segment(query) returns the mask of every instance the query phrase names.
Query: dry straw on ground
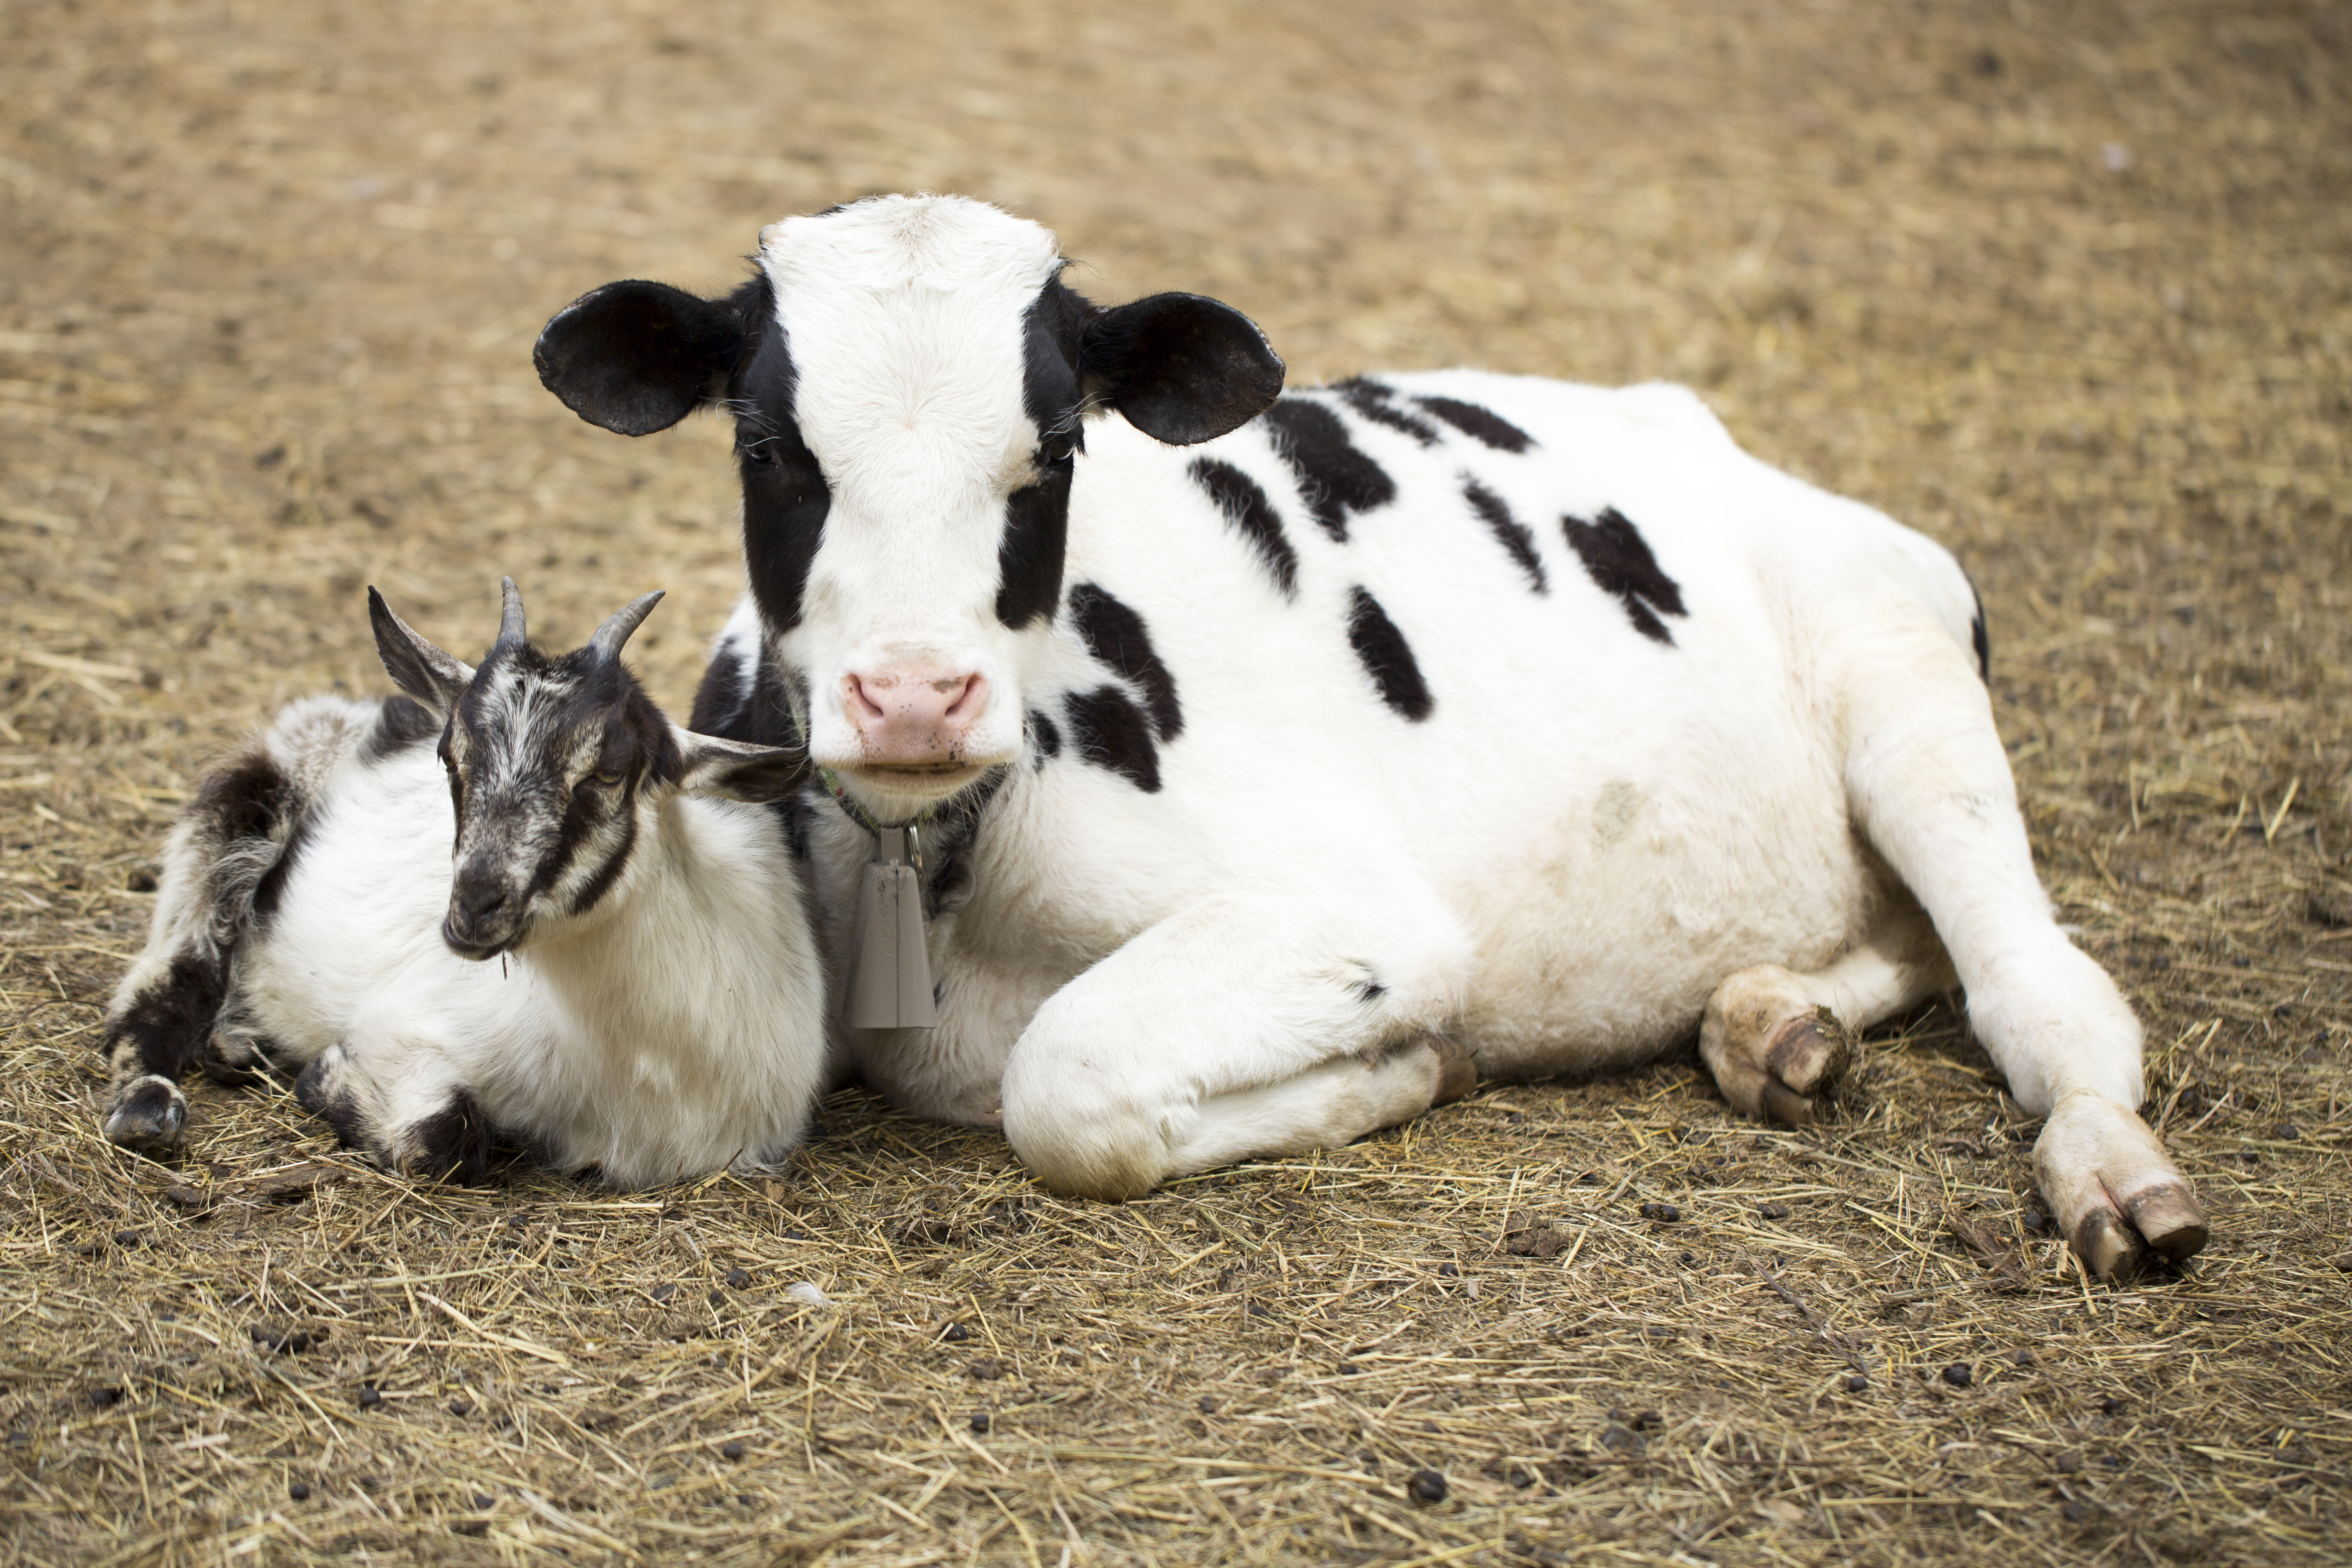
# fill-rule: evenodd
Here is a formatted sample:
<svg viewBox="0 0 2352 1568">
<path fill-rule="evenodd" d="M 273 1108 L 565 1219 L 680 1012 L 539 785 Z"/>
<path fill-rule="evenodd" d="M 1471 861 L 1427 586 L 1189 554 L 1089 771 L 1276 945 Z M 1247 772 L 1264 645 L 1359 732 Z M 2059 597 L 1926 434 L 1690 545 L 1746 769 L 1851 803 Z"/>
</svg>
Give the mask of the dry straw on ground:
<svg viewBox="0 0 2352 1568">
<path fill-rule="evenodd" d="M 2348 521 L 2352 521 L 2352 24 L 2336 5 L 1307 5 L 749 6 L 22 3 L 0 12 L 0 1561 L 45 1563 L 387 1561 L 843 1563 L 2336 1562 L 2352 1516 L 2351 1236 Z M 1910 520 L 1962 552 L 1991 612 L 1996 696 L 2053 894 L 2148 1020 L 2154 1113 L 2215 1211 L 2215 1244 L 2181 1279 L 2095 1288 L 2036 1223 L 2025 1124 L 1948 1007 L 1873 1039 L 1840 1121 L 1802 1136 L 1737 1124 L 1688 1061 L 1601 1082 L 1500 1087 L 1359 1147 L 1197 1179 L 1118 1208 L 1040 1194 L 994 1139 L 908 1122 L 852 1094 L 784 1177 L 621 1197 L 521 1173 L 485 1191 L 413 1186 L 351 1162 L 284 1095 L 197 1089 L 190 1153 L 168 1168 L 112 1151 L 95 1131 L 95 1017 L 149 907 L 142 874 L 195 769 L 279 699 L 335 682 L 377 690 L 356 592 L 376 581 L 432 636 L 478 639 L 508 570 L 558 641 L 648 585 L 675 592 L 636 647 L 658 691 L 678 702 L 738 578 L 715 426 L 631 445 L 585 428 L 535 388 L 525 351 L 550 310 L 614 276 L 722 285 L 761 220 L 876 189 L 934 187 L 994 196 L 1056 226 L 1105 298 L 1186 286 L 1253 310 L 1304 378 L 1430 363 L 1698 384 L 1753 449 Z"/>
</svg>

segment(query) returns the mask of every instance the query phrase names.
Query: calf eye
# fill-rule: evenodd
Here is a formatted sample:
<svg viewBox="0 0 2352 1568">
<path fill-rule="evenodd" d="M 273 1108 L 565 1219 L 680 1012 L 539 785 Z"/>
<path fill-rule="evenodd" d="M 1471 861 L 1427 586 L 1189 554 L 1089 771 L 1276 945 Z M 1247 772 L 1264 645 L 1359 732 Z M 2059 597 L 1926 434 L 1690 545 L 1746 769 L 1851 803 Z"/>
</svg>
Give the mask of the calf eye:
<svg viewBox="0 0 2352 1568">
<path fill-rule="evenodd" d="M 773 466 L 777 460 L 774 437 L 739 437 L 736 445 L 737 453 L 747 461 L 762 466 Z"/>
</svg>

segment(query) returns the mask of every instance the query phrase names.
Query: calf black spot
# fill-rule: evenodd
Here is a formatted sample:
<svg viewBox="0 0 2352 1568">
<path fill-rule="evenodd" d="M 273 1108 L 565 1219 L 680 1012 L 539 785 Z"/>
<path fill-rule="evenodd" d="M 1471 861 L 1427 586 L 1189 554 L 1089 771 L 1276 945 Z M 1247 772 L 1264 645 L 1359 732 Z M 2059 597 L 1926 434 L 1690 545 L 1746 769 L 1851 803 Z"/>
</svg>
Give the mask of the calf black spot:
<svg viewBox="0 0 2352 1568">
<path fill-rule="evenodd" d="M 1037 751 L 1037 765 L 1042 766 L 1045 760 L 1058 756 L 1062 744 L 1060 731 L 1050 717 L 1040 710 L 1031 710 L 1027 715 L 1028 727 Z"/>
<path fill-rule="evenodd" d="M 1284 397 L 1263 416 L 1276 435 L 1276 446 L 1298 479 L 1302 498 L 1318 524 L 1336 542 L 1347 542 L 1347 516 L 1393 501 L 1396 486 L 1385 470 L 1349 442 L 1345 426 L 1335 413 L 1319 403 Z"/>
<path fill-rule="evenodd" d="M 1466 474 L 1463 476 L 1464 497 L 1528 576 L 1534 593 L 1548 594 L 1548 582 L 1532 531 L 1515 519 L 1504 500 Z"/>
<path fill-rule="evenodd" d="M 1068 504 L 1074 462 L 1066 446 L 1057 460 L 1041 462 L 1039 481 L 1013 491 L 1007 499 L 999 553 L 1000 585 L 995 603 L 996 617 L 1008 628 L 1018 630 L 1051 612 L 1059 596 L 1066 554 Z"/>
<path fill-rule="evenodd" d="M 1284 531 L 1280 516 L 1259 486 L 1238 468 L 1213 458 L 1196 458 L 1189 467 L 1190 477 L 1203 488 L 1227 521 L 1253 547 L 1285 598 L 1296 600 L 1298 560 Z"/>
<path fill-rule="evenodd" d="M 1484 406 L 1442 396 L 1423 395 L 1415 399 L 1421 406 L 1453 426 L 1490 447 L 1511 453 L 1521 453 L 1535 444 L 1527 433 Z"/>
<path fill-rule="evenodd" d="M 781 633 L 799 625 L 809 569 L 821 544 L 831 498 L 822 470 L 802 437 L 793 416 L 796 374 L 782 325 L 772 319 L 763 324 L 757 348 L 736 379 L 733 400 L 738 411 L 737 453 L 742 486 L 744 543 L 749 584 L 768 625 Z"/>
<path fill-rule="evenodd" d="M 1433 710 L 1433 700 L 1407 641 L 1376 600 L 1363 586 L 1351 589 L 1349 637 L 1358 658 L 1387 705 L 1410 721 L 1424 721 Z"/>
<path fill-rule="evenodd" d="M 415 1124 L 408 1131 L 419 1149 L 416 1157 L 421 1171 L 469 1185 L 480 1185 L 488 1173 L 491 1146 L 490 1121 L 469 1092 L 461 1087 L 454 1090 L 442 1110 Z"/>
<path fill-rule="evenodd" d="M 1024 409 L 1038 430 L 1036 482 L 1014 491 L 1008 499 L 999 555 L 1000 585 L 995 610 L 1001 623 L 1016 631 L 1052 611 L 1059 599 L 1066 547 L 1067 510 L 1075 455 L 1084 447 L 1076 361 L 1082 331 L 1094 308 L 1061 282 L 1058 275 L 1044 286 L 1024 314 Z"/>
<path fill-rule="evenodd" d="M 1096 659 L 1133 683 L 1143 692 L 1154 731 L 1160 741 L 1171 740 L 1182 732 L 1182 715 L 1173 676 L 1153 648 L 1144 622 L 1136 612 L 1096 584 L 1085 583 L 1072 589 L 1069 598 L 1070 617 Z"/>
<path fill-rule="evenodd" d="M 1442 435 L 1433 426 L 1395 405 L 1393 389 L 1384 384 L 1363 377 L 1353 377 L 1332 384 L 1331 390 L 1340 395 L 1350 409 L 1365 419 L 1411 436 L 1423 446 L 1434 445 Z"/>
<path fill-rule="evenodd" d="M 1661 614 L 1683 616 L 1686 614 L 1677 584 L 1664 573 L 1637 529 L 1614 508 L 1608 508 L 1591 523 L 1570 516 L 1561 520 L 1565 537 L 1597 585 L 1620 600 L 1637 631 L 1657 642 L 1672 647 L 1674 637 L 1659 617 Z"/>
<path fill-rule="evenodd" d="M 1068 694 L 1064 700 L 1064 716 L 1076 753 L 1085 761 L 1118 773 L 1145 793 L 1157 793 L 1162 785 L 1150 721 L 1119 688 L 1107 685 L 1090 692 Z"/>
</svg>

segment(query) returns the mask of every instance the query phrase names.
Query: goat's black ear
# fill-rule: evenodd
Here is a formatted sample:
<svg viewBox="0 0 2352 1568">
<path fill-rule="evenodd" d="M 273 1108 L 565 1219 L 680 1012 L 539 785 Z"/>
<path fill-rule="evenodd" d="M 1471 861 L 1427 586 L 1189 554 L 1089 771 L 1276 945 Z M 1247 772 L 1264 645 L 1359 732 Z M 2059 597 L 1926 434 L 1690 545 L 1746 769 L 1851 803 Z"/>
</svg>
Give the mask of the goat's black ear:
<svg viewBox="0 0 2352 1568">
<path fill-rule="evenodd" d="M 625 435 L 643 436 L 671 427 L 703 403 L 720 395 L 743 342 L 743 324 L 726 306 L 657 282 L 625 279 L 593 290 L 556 314 L 542 331 L 532 353 L 542 384 L 585 421 Z"/>
<path fill-rule="evenodd" d="M 681 755 L 682 772 L 677 786 L 680 793 L 757 803 L 781 800 L 799 788 L 811 770 L 804 748 L 763 746 L 692 732 L 673 727 L 673 736 Z"/>
<path fill-rule="evenodd" d="M 446 721 L 475 673 L 473 668 L 425 639 L 398 617 L 373 586 L 368 589 L 370 616 L 380 658 L 388 674 L 402 691 L 425 706 L 436 719 Z"/>
<path fill-rule="evenodd" d="M 1080 334 L 1079 370 L 1083 388 L 1092 398 L 1118 411 L 1137 428 L 1164 443 L 1181 446 L 1202 443 L 1237 428 L 1272 405 L 1282 390 L 1286 368 L 1252 320 L 1213 299 L 1171 291 L 1101 311 L 1086 321 Z"/>
</svg>

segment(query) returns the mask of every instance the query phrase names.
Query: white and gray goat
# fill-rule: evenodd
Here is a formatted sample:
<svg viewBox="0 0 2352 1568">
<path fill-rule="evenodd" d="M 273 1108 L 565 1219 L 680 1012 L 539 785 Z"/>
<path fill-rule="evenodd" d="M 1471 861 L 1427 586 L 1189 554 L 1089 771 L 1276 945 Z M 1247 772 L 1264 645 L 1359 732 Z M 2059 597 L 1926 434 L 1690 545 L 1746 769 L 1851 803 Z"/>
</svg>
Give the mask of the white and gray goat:
<svg viewBox="0 0 2352 1568">
<path fill-rule="evenodd" d="M 350 1144 L 413 1174 L 479 1180 L 498 1142 L 530 1148 L 553 1166 L 630 1188 L 780 1160 L 800 1142 L 826 1069 L 824 982 L 784 819 L 763 804 L 788 797 L 806 772 L 803 752 L 694 735 L 670 722 L 619 659 L 623 645 L 661 595 L 647 594 L 610 617 L 586 646 L 556 658 L 530 646 L 520 594 L 507 579 L 499 636 L 477 668 L 420 637 L 369 590 L 378 653 L 403 695 L 368 702 L 322 696 L 299 700 L 205 777 L 170 840 L 149 939 L 106 1016 L 112 1079 L 105 1130 L 113 1142 L 152 1152 L 180 1142 L 187 1109 L 176 1081 L 191 1065 L 235 1078 L 266 1059 L 299 1073 L 296 1093 Z"/>
</svg>

